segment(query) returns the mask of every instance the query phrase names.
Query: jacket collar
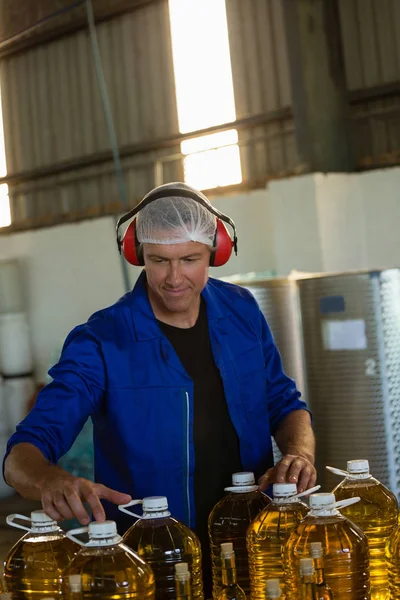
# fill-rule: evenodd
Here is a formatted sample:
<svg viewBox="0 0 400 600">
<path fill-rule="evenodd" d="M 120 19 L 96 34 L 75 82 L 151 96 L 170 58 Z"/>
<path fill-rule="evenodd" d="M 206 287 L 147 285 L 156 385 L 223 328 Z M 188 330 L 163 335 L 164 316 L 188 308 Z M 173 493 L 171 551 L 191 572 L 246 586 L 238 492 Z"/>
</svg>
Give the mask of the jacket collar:
<svg viewBox="0 0 400 600">
<path fill-rule="evenodd" d="M 163 337 L 150 303 L 148 297 L 146 286 L 146 277 L 145 270 L 143 269 L 131 293 L 130 309 L 132 320 L 132 325 L 138 341 L 143 341 Z M 218 322 L 222 324 L 224 320 L 228 318 L 230 311 L 223 311 L 221 304 L 218 300 L 215 280 L 210 278 L 202 292 L 202 296 L 206 303 L 207 315 L 209 322 Z"/>
</svg>

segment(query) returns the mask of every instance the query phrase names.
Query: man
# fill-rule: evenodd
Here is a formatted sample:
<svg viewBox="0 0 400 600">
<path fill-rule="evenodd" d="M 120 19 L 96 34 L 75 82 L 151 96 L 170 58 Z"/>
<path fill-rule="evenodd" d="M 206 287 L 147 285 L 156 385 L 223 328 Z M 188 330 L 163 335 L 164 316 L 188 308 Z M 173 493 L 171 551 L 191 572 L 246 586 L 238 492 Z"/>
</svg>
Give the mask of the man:
<svg viewBox="0 0 400 600">
<path fill-rule="evenodd" d="M 74 329 L 66 340 L 60 362 L 50 370 L 53 381 L 40 392 L 35 406 L 9 441 L 4 467 L 6 481 L 25 497 L 41 500 L 46 513 L 57 520 L 77 517 L 83 525 L 90 521 L 83 503 L 88 503 L 95 520 L 116 519 L 121 531 L 133 523 L 114 506 L 151 495 L 167 495 L 172 515 L 197 530 L 206 551 L 208 513 L 221 496 L 234 471 L 254 471 L 263 490 L 274 481 L 296 482 L 300 491 L 315 484 L 314 439 L 309 414 L 292 380 L 283 373 L 280 358 L 267 324 L 254 298 L 243 288 L 209 278 L 209 268 L 228 241 L 230 254 L 231 240 L 216 211 L 201 193 L 184 184 L 167 184 L 150 192 L 138 207 L 126 216 L 137 215 L 124 239 L 124 252 L 135 264 L 144 263 L 145 268 L 132 291 L 114 305 L 94 314 L 87 323 Z M 58 459 L 66 453 L 90 415 L 94 425 L 95 473 L 96 483 L 72 476 L 57 466 Z M 284 456 L 274 468 L 270 434 L 274 436 Z"/>
</svg>

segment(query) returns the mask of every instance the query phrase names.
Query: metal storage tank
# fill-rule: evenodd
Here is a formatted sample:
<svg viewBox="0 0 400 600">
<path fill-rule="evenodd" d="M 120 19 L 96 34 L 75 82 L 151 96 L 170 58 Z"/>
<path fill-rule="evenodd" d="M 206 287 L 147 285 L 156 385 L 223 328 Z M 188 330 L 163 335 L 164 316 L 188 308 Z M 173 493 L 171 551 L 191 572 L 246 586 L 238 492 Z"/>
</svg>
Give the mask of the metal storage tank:
<svg viewBox="0 0 400 600">
<path fill-rule="evenodd" d="M 309 403 L 313 414 L 317 445 L 316 461 L 320 483 L 325 491 L 333 488 L 340 480 L 325 469 L 325 464 L 346 469 L 346 460 L 364 458 L 369 460 L 372 473 L 398 496 L 400 481 L 400 269 L 378 270 L 312 276 L 298 281 L 302 321 L 306 377 Z"/>
<path fill-rule="evenodd" d="M 305 382 L 303 364 L 303 356 L 301 340 L 300 314 L 296 284 L 291 278 L 262 277 L 255 274 L 241 275 L 224 278 L 231 283 L 243 286 L 251 292 L 256 299 L 269 325 L 280 353 L 285 373 L 296 381 L 297 387 L 302 393 L 303 399 L 308 400 L 305 391 Z M 273 446 L 275 462 L 282 456 L 273 439 Z"/>
<path fill-rule="evenodd" d="M 300 321 L 300 313 L 297 294 L 296 282 L 289 278 L 264 278 L 250 275 L 246 276 L 235 276 L 226 279 L 249 290 L 256 299 L 269 325 L 280 353 L 286 374 L 294 379 L 299 389 L 305 397 L 304 378 Z"/>
</svg>

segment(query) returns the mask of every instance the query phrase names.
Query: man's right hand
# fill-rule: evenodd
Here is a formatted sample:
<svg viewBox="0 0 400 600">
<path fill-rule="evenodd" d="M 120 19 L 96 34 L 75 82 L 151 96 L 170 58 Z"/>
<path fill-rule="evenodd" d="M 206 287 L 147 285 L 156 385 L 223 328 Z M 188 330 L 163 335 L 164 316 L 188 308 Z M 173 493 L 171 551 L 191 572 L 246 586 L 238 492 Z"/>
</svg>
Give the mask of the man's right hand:
<svg viewBox="0 0 400 600">
<path fill-rule="evenodd" d="M 55 471 L 46 475 L 40 482 L 39 486 L 41 493 L 41 500 L 44 512 L 56 521 L 67 519 L 77 518 L 82 525 L 87 525 L 91 520 L 90 516 L 85 508 L 84 503 L 88 505 L 92 513 L 93 517 L 96 521 L 104 521 L 106 517 L 102 504 L 99 499 L 105 499 L 117 505 L 129 503 L 132 499 L 130 495 L 118 492 L 98 483 L 94 483 L 89 480 L 74 476 L 62 470 L 55 467 Z"/>
<path fill-rule="evenodd" d="M 95 520 L 100 521 L 105 520 L 105 513 L 100 500 L 104 499 L 116 504 L 125 504 L 131 501 L 131 496 L 127 494 L 118 492 L 98 483 L 74 476 L 48 461 L 37 447 L 29 443 L 19 443 L 13 447 L 5 462 L 5 480 L 23 497 L 34 500 L 40 500 L 46 514 L 58 522 L 65 519 L 77 518 L 82 525 L 87 525 L 91 519 L 84 505 L 85 502 L 89 507 Z"/>
</svg>

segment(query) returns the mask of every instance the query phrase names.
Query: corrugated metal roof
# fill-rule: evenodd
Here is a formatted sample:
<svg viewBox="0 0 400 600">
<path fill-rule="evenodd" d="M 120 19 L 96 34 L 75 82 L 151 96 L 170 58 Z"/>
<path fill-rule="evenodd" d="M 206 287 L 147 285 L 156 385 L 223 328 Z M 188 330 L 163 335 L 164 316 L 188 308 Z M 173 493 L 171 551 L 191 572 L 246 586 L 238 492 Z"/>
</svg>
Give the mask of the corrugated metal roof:
<svg viewBox="0 0 400 600">
<path fill-rule="evenodd" d="M 85 4 L 85 0 L 37 0 L 30 2 L 23 0 L 0 0 L 0 57 L 17 52 L 24 52 L 33 45 L 42 44 L 60 37 L 64 35 L 68 35 L 86 27 L 87 23 L 87 16 Z M 115 16 L 138 10 L 148 4 L 162 2 L 166 4 L 168 0 L 111 0 L 92 0 L 96 21 L 100 22 Z"/>
<path fill-rule="evenodd" d="M 255 0 L 251 1 L 233 0 L 226 0 L 232 67 L 237 118 L 279 111 L 291 106 L 291 91 L 282 1 L 278 0 Z M 243 177 L 245 181 L 257 181 L 261 183 L 269 176 L 282 174 L 294 169 L 297 163 L 297 157 L 292 118 L 286 115 L 274 122 L 240 133 L 239 139 L 248 143 L 241 151 Z"/>
<path fill-rule="evenodd" d="M 344 57 L 346 69 L 348 91 L 387 83 L 400 80 L 400 2 L 396 0 L 339 0 Z"/>
<path fill-rule="evenodd" d="M 0 72 L 9 175 L 28 172 L 27 182 L 10 183 L 10 191 L 15 226 L 35 226 L 65 219 L 76 219 L 119 211 L 121 207 L 112 163 L 109 154 L 110 146 L 87 31 L 81 32 L 0 60 Z M 167 1 L 149 3 L 141 9 L 99 24 L 97 29 L 104 70 L 118 141 L 123 151 L 123 164 L 129 196 L 133 203 L 157 182 L 157 174 L 166 180 L 183 179 L 181 156 L 166 162 L 155 164 L 162 157 L 179 154 L 178 131 L 168 9 Z M 237 119 L 249 119 L 255 121 L 239 130 L 244 181 L 254 187 L 272 176 L 281 176 L 301 170 L 297 152 L 291 108 L 292 101 L 282 0 L 226 0 L 228 24 Z M 344 53 L 349 91 L 352 98 L 363 88 L 400 81 L 400 2 L 396 0 L 339 0 Z M 400 95 L 392 92 L 386 98 L 367 97 L 352 105 L 353 141 L 359 165 L 389 164 L 400 161 Z M 48 174 L 34 171 L 49 168 Z"/>
<path fill-rule="evenodd" d="M 5 136 L 7 149 L 9 174 L 33 169 L 109 149 L 110 143 L 105 125 L 102 106 L 87 33 L 81 32 L 73 36 L 1 61 L 1 83 L 6 127 Z M 107 87 L 118 140 L 121 146 L 177 133 L 177 121 L 167 5 L 158 4 L 104 23 L 98 27 L 98 36 Z"/>
<path fill-rule="evenodd" d="M 283 15 L 282 3 L 278 0 L 256 0 L 249 2 L 238 0 L 226 0 L 226 4 L 235 94 L 236 112 L 238 118 L 265 112 L 273 111 L 291 104 L 291 98 L 289 70 Z"/>
<path fill-rule="evenodd" d="M 0 64 L 8 174 L 21 173 L 86 157 L 109 150 L 110 146 L 88 35 L 85 30 L 74 35 L 2 60 Z M 168 12 L 168 3 L 153 3 L 138 11 L 101 23 L 98 27 L 98 38 L 114 124 L 119 145 L 124 146 L 174 135 L 178 130 Z M 57 177 L 47 177 L 33 183 L 9 186 L 14 221 L 34 218 L 53 218 L 63 206 L 73 219 L 76 214 L 107 212 L 118 206 L 118 195 L 112 164 L 106 164 L 79 174 L 73 172 Z M 125 160 L 128 188 L 132 203 L 153 185 L 154 178 L 152 161 L 155 155 Z"/>
</svg>

